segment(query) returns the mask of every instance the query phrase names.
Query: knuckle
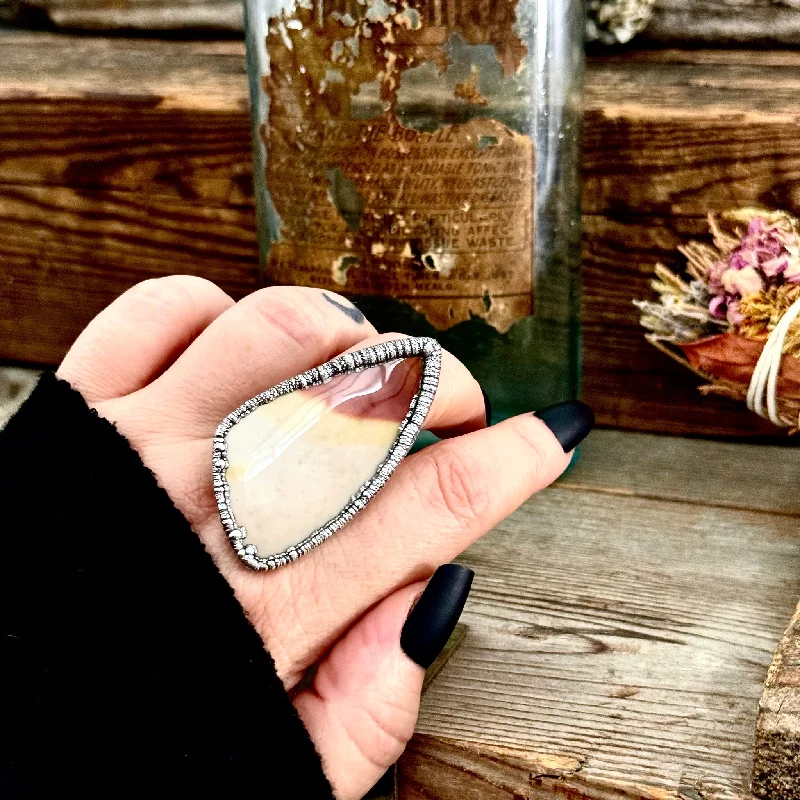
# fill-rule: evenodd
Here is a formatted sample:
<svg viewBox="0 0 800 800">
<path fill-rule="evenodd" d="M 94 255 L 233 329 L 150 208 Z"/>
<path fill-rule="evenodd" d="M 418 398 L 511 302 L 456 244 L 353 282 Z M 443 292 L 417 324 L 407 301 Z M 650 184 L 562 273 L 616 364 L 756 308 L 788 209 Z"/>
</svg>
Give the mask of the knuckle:
<svg viewBox="0 0 800 800">
<path fill-rule="evenodd" d="M 127 292 L 127 300 L 134 312 L 141 317 L 158 320 L 194 312 L 197 308 L 196 299 L 186 284 L 173 278 L 178 276 L 167 276 L 169 277 L 149 279 L 137 284 Z"/>
<path fill-rule="evenodd" d="M 297 287 L 269 287 L 253 294 L 241 302 L 249 306 L 272 327 L 276 329 L 292 343 L 300 348 L 312 348 L 327 351 L 333 346 L 334 332 L 329 318 L 312 298 L 310 294 Z"/>
<path fill-rule="evenodd" d="M 233 300 L 223 289 L 213 282 L 207 279 L 197 276 L 192 275 L 177 274 L 160 279 L 180 286 L 190 294 L 193 298 L 199 298 L 207 302 L 215 301 L 226 306 L 233 305 Z"/>
<path fill-rule="evenodd" d="M 417 474 L 417 487 L 421 496 L 438 518 L 445 516 L 450 518 L 458 528 L 466 528 L 481 520 L 485 515 L 490 503 L 489 492 L 482 478 L 482 469 L 476 457 L 463 448 L 458 448 L 447 442 L 441 442 L 429 450 L 426 461 L 427 467 Z"/>
</svg>

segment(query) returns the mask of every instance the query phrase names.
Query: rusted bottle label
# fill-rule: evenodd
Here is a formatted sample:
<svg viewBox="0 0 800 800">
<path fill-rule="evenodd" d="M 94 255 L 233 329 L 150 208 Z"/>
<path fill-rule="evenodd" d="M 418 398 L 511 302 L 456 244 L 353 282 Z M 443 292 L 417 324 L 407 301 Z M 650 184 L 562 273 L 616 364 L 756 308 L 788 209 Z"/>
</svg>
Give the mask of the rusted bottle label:
<svg viewBox="0 0 800 800">
<path fill-rule="evenodd" d="M 517 18 L 515 2 L 417 1 L 392 4 L 382 0 L 315 1 L 285 8 L 270 19 L 266 44 L 271 67 L 261 82 L 270 102 L 268 120 L 260 129 L 267 151 L 267 185 L 276 236 L 271 246 L 267 268 L 270 281 L 315 286 L 354 295 L 383 295 L 405 300 L 441 330 L 476 315 L 502 331 L 532 311 L 532 219 L 534 156 L 531 138 L 531 84 L 523 31 L 528 22 Z"/>
</svg>

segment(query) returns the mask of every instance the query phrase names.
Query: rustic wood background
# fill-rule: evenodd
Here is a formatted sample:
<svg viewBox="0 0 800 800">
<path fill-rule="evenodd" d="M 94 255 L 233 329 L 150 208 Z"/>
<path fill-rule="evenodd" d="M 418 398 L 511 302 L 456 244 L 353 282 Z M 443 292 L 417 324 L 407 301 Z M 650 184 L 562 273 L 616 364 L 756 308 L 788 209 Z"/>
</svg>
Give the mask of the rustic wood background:
<svg viewBox="0 0 800 800">
<path fill-rule="evenodd" d="M 173 272 L 189 272 L 211 278 L 237 297 L 258 287 L 244 48 L 240 41 L 184 42 L 18 33 L 2 37 L 3 66 L 0 72 L 0 247 L 0 360 L 43 364 L 57 363 L 76 334 L 99 309 L 137 280 Z M 800 54 L 789 52 L 685 51 L 640 51 L 593 58 L 589 66 L 585 141 L 584 290 L 584 390 L 602 425 L 641 430 L 721 436 L 770 436 L 775 430 L 729 400 L 699 397 L 696 378 L 645 344 L 632 298 L 652 296 L 648 281 L 657 260 L 678 267 L 677 243 L 706 232 L 706 211 L 754 204 L 786 207 L 800 214 Z"/>
<path fill-rule="evenodd" d="M 787 449 L 598 430 L 585 441 L 578 466 L 471 548 L 460 560 L 477 571 L 464 618 L 468 635 L 426 694 L 416 736 L 400 764 L 399 783 L 403 800 L 546 800 L 565 797 L 589 800 L 746 800 L 749 790 L 757 709 L 771 655 L 800 594 L 800 545 L 795 453 Z M 798 797 L 796 774 L 792 794 L 765 794 L 770 800 Z"/>
<path fill-rule="evenodd" d="M 694 44 L 704 45 L 715 44 L 742 44 L 795 45 L 800 44 L 800 5 L 794 0 L 656 0 L 652 18 L 640 41 L 657 45 Z"/>
<path fill-rule="evenodd" d="M 222 34 L 240 33 L 243 28 L 242 4 L 234 0 L 0 0 L 0 19 L 39 23 L 45 22 L 65 30 L 87 30 L 198 31 Z M 794 0 L 657 0 L 650 23 L 638 41 L 656 45 L 689 43 L 710 44 L 800 44 L 800 5 Z"/>
</svg>

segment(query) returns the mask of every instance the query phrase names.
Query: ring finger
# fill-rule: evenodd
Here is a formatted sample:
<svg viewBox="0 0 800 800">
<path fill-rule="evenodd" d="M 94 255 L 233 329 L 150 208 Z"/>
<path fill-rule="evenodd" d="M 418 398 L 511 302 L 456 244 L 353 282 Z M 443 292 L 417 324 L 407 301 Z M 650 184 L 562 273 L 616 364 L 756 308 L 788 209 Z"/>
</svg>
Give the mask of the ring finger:
<svg viewBox="0 0 800 800">
<path fill-rule="evenodd" d="M 567 466 L 574 443 L 588 433 L 594 419 L 586 406 L 577 402 L 554 406 L 550 414 L 518 416 L 493 427 L 441 442 L 409 457 L 398 468 L 386 487 L 356 518 L 330 540 L 276 574 L 270 591 L 285 587 L 292 596 L 292 612 L 306 624 L 303 657 L 309 654 L 312 661 L 325 652 L 341 633 L 381 598 L 410 582 L 427 579 L 437 566 L 454 558 L 532 495 L 551 483 Z M 313 626 L 322 584 L 328 614 L 321 625 Z M 308 665 L 302 662 L 291 666 L 287 675 Z M 331 628 L 331 617 L 338 626 Z"/>
</svg>

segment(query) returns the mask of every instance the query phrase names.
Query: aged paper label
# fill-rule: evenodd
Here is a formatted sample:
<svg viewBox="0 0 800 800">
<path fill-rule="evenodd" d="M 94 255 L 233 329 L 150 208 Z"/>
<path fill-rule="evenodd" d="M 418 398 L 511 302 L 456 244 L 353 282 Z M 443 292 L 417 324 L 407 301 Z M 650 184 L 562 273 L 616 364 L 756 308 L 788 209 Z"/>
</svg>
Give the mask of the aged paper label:
<svg viewBox="0 0 800 800">
<path fill-rule="evenodd" d="M 261 131 L 267 150 L 267 182 L 278 234 L 270 249 L 268 272 L 271 282 L 309 285 L 355 295 L 381 295 L 406 300 L 440 330 L 477 315 L 501 331 L 532 311 L 532 218 L 534 157 L 530 136 L 529 78 L 524 75 L 525 52 L 514 29 L 513 3 L 388 4 L 382 0 L 355 1 L 332 7 L 296 8 L 271 23 L 267 44 L 271 65 L 262 82 L 270 102 L 269 121 Z"/>
</svg>

